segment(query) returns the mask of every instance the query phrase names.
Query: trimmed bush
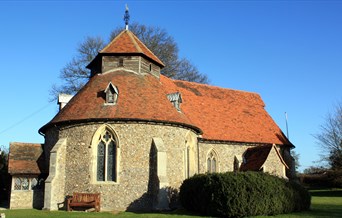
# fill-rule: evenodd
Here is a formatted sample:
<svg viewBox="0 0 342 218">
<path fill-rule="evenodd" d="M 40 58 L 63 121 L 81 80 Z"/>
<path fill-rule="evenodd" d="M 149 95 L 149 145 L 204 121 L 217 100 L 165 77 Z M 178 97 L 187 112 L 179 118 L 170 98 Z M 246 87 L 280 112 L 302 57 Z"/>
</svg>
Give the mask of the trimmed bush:
<svg viewBox="0 0 342 218">
<path fill-rule="evenodd" d="M 181 186 L 179 195 L 182 206 L 186 209 L 204 215 L 226 217 L 239 217 L 263 215 L 273 215 L 309 209 L 311 200 L 309 193 L 302 186 L 268 174 L 257 172 L 229 172 L 225 173 L 199 174 L 185 180 Z"/>
</svg>

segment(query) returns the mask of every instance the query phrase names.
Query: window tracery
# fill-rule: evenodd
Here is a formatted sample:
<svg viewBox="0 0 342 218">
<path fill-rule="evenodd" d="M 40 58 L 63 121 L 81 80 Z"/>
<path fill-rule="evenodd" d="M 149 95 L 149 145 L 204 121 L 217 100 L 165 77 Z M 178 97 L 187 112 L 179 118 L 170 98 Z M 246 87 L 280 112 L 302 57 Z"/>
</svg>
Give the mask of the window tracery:
<svg viewBox="0 0 342 218">
<path fill-rule="evenodd" d="M 114 136 L 111 132 L 106 129 L 105 130 L 101 135 L 97 147 L 97 162 L 96 175 L 97 181 L 116 181 L 116 174 L 117 166 L 116 162 L 117 154 L 117 145 Z"/>
<path fill-rule="evenodd" d="M 212 149 L 211 153 L 210 151 L 207 157 L 207 172 L 212 173 L 217 172 L 217 156 L 216 154 Z"/>
</svg>

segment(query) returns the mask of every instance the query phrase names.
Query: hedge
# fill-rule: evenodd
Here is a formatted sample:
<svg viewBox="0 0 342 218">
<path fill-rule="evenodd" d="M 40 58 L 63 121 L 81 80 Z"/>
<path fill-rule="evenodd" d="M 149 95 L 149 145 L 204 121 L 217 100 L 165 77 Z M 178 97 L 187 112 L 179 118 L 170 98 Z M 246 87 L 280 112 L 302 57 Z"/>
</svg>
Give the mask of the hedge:
<svg viewBox="0 0 342 218">
<path fill-rule="evenodd" d="M 204 215 L 224 217 L 239 217 L 263 215 L 273 215 L 287 213 L 309 209 L 311 201 L 310 193 L 297 183 L 290 182 L 275 176 L 259 172 L 228 172 L 226 173 L 200 174 L 185 180 L 181 185 L 179 195 L 182 206 L 186 209 Z"/>
<path fill-rule="evenodd" d="M 303 185 L 312 188 L 342 188 L 342 171 L 341 169 L 339 170 L 323 170 L 319 172 L 315 173 L 305 174 L 300 174 L 299 177 L 300 180 Z"/>
</svg>

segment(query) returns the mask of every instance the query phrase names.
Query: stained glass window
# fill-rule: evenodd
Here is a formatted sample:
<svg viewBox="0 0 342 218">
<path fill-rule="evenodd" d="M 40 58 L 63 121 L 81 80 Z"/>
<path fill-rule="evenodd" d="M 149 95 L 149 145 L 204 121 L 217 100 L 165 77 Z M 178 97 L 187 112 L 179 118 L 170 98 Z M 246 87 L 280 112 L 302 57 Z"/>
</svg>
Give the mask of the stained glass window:
<svg viewBox="0 0 342 218">
<path fill-rule="evenodd" d="M 116 163 L 115 159 L 116 155 L 115 153 L 116 149 L 114 141 L 111 141 L 108 145 L 108 149 L 107 168 L 107 180 L 111 181 L 115 181 L 115 161 Z"/>
<path fill-rule="evenodd" d="M 107 142 L 112 138 L 111 134 L 107 131 L 106 131 L 103 137 L 104 141 Z"/>
<path fill-rule="evenodd" d="M 97 180 L 100 181 L 104 181 L 104 172 L 105 164 L 104 166 L 105 156 L 105 143 L 104 145 L 103 141 L 100 141 L 99 145 L 98 143 L 97 160 Z"/>
<path fill-rule="evenodd" d="M 100 139 L 101 139 L 98 145 L 97 152 L 97 181 L 116 181 L 116 149 L 117 151 L 116 143 L 113 136 L 110 132 L 106 130 L 102 135 Z"/>
</svg>

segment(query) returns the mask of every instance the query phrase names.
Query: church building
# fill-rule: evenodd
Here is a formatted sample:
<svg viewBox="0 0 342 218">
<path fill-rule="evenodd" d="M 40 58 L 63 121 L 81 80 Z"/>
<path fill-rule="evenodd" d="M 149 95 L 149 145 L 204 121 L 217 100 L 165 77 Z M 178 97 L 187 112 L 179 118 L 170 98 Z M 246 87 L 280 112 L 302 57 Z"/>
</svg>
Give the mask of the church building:
<svg viewBox="0 0 342 218">
<path fill-rule="evenodd" d="M 86 85 L 73 97 L 61 95 L 59 99 L 60 110 L 52 120 L 38 130 L 45 138 L 44 144 L 10 143 L 9 172 L 12 177 L 12 189 L 10 199 L 10 208 L 27 208 L 38 207 L 48 210 L 58 210 L 65 207 L 66 198 L 75 192 L 88 193 L 101 193 L 101 210 L 164 210 L 170 208 L 171 190 L 179 189 L 183 180 L 195 174 L 211 172 L 244 171 L 250 170 L 267 172 L 286 179 L 292 179 L 295 165 L 289 151 L 293 146 L 267 112 L 263 101 L 257 93 L 228 89 L 205 84 L 176 80 L 161 75 L 161 70 L 164 66 L 163 62 L 136 37 L 130 30 L 125 29 L 104 48 L 103 48 L 88 66 L 91 72 L 90 78 Z"/>
</svg>

